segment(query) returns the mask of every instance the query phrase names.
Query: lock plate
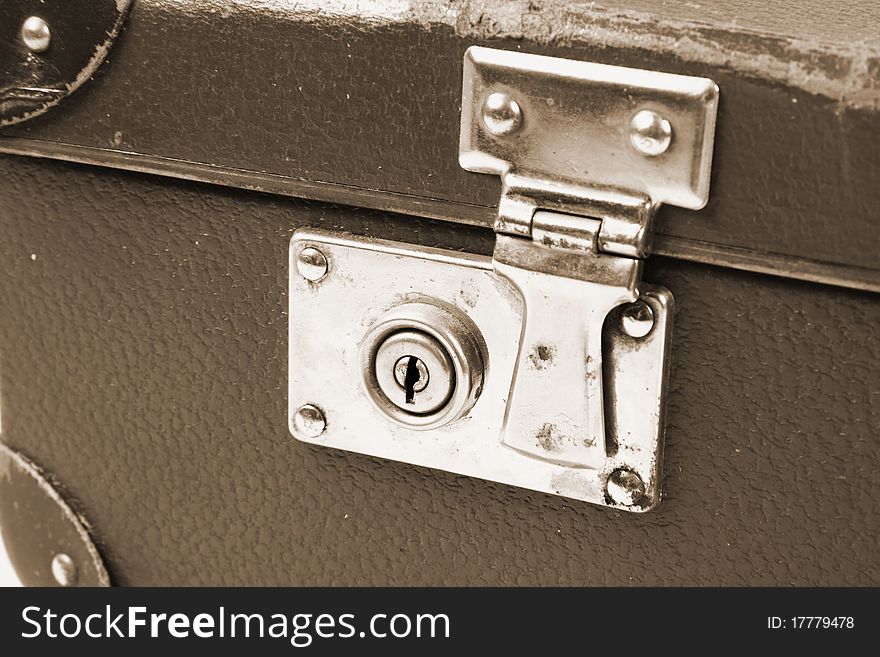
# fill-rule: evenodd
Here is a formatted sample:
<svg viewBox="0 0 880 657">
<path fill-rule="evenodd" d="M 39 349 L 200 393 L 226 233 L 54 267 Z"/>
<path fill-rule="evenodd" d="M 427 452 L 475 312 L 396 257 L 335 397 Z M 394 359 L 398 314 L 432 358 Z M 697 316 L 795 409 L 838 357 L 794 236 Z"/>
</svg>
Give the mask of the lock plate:
<svg viewBox="0 0 880 657">
<path fill-rule="evenodd" d="M 503 441 L 507 408 L 523 333 L 524 298 L 513 284 L 495 271 L 491 258 L 380 240 L 309 230 L 295 233 L 290 247 L 289 414 L 291 431 L 299 440 L 471 476 L 635 512 L 648 511 L 660 502 L 659 482 L 673 298 L 664 288 L 641 284 L 640 298 L 650 309 L 654 321 L 648 335 L 635 339 L 622 330 L 621 306 L 609 312 L 602 334 L 602 372 L 605 401 L 605 445 L 600 453 L 590 452 L 587 459 L 572 464 L 556 457 L 563 441 L 572 437 L 550 416 L 531 435 L 520 437 L 524 450 Z M 483 376 L 477 400 L 462 417 L 430 430 L 406 427 L 381 412 L 365 384 L 361 346 L 373 326 L 397 307 L 432 303 L 465 316 L 476 327 L 483 356 Z M 523 362 L 561 387 L 567 385 L 559 352 L 550 346 L 536 350 Z M 297 410 L 310 404 L 323 414 L 323 430 L 316 436 L 295 421 Z M 316 278 L 298 263 L 304 249 L 313 263 L 315 248 L 326 262 L 326 274 Z M 547 318 L 563 340 L 575 318 Z M 540 413 L 541 397 L 534 398 L 535 413 Z"/>
</svg>

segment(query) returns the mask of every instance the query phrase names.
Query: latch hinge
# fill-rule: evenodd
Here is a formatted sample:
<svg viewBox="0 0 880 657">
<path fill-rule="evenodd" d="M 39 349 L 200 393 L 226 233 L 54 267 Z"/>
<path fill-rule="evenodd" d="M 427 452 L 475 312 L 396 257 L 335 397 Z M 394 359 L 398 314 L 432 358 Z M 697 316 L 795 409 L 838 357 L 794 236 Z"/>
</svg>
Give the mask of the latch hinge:
<svg viewBox="0 0 880 657">
<path fill-rule="evenodd" d="M 629 257 L 645 257 L 649 253 L 652 234 L 651 227 L 655 206 L 648 195 L 628 192 L 618 189 L 589 188 L 558 180 L 544 180 L 507 171 L 502 174 L 502 191 L 494 228 L 497 233 L 527 237 L 565 248 L 580 248 L 585 246 L 578 234 L 592 232 L 585 220 L 600 219 L 601 225 L 595 236 L 595 248 L 603 252 Z M 545 216 L 543 225 L 534 223 L 535 213 L 540 210 L 553 212 L 571 218 L 552 220 Z M 585 250 L 594 250 L 592 246 Z"/>
<path fill-rule="evenodd" d="M 712 80 L 477 47 L 471 47 L 465 57 L 459 163 L 469 171 L 500 175 L 503 184 L 494 231 L 498 234 L 493 259 L 495 271 L 515 285 L 524 299 L 525 315 L 517 367 L 509 393 L 502 442 L 512 449 L 574 468 L 604 468 L 616 447 L 607 435 L 607 401 L 603 389 L 603 325 L 616 307 L 639 300 L 642 261 L 650 252 L 653 216 L 661 202 L 699 210 L 707 201 L 718 91 Z M 534 353 L 557 352 L 552 372 L 535 365 Z"/>
<path fill-rule="evenodd" d="M 667 203 L 690 209 L 702 209 L 708 199 L 718 93 L 717 85 L 708 79 L 471 46 L 465 55 L 459 160 L 463 169 L 500 176 L 503 182 L 495 229 L 500 234 L 532 236 L 534 212 L 540 209 L 602 220 L 598 244 L 601 251 L 629 257 L 645 257 L 650 250 L 651 220 L 659 204 Z"/>
</svg>

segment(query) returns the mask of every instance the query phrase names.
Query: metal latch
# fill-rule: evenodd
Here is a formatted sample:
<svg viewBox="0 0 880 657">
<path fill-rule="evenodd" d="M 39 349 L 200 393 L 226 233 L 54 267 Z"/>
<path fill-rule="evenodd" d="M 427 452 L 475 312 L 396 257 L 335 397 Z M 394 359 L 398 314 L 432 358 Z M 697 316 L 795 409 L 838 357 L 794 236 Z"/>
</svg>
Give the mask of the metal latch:
<svg viewBox="0 0 880 657">
<path fill-rule="evenodd" d="M 575 466 L 600 467 L 608 454 L 602 362 L 602 328 L 612 309 L 637 299 L 643 259 L 649 252 L 654 213 L 661 202 L 699 210 L 707 203 L 718 91 L 712 80 L 476 47 L 465 54 L 460 151 L 460 166 L 470 171 L 500 175 L 503 184 L 495 228 L 498 235 L 494 256 L 495 271 L 515 284 L 525 300 L 525 321 L 517 367 L 508 402 L 503 441 L 512 448 Z M 552 372 L 528 366 L 533 354 L 553 348 L 563 361 Z M 555 449 L 549 452 L 533 439 L 542 432 L 553 431 Z"/>
<path fill-rule="evenodd" d="M 661 202 L 698 209 L 707 199 L 718 90 L 710 80 L 475 47 L 465 53 L 460 161 L 467 170 L 500 175 L 502 182 L 493 258 L 319 231 L 297 231 L 291 243 L 289 381 L 290 429 L 301 440 L 516 485 L 636 512 L 651 510 L 660 502 L 660 472 L 673 300 L 669 290 L 641 282 L 642 262 L 650 250 L 652 220 Z M 316 362 L 333 363 L 332 368 L 309 367 Z"/>
</svg>

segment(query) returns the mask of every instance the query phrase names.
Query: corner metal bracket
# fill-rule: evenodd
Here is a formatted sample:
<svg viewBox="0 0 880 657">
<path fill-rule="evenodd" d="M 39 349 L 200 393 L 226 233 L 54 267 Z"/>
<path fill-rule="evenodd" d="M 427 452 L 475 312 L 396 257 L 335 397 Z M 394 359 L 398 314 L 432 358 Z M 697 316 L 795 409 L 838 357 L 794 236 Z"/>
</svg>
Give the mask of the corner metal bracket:
<svg viewBox="0 0 880 657">
<path fill-rule="evenodd" d="M 0 5 L 0 23 L 3 27 L 3 36 L 0 40 L 0 127 L 21 123 L 42 114 L 60 103 L 83 84 L 92 79 L 119 36 L 133 0 L 4 0 Z"/>
<path fill-rule="evenodd" d="M 58 487 L 50 482 L 51 477 L 17 451 L 0 442 L 0 526 L 9 558 L 21 582 L 26 586 L 103 587 L 110 586 L 110 578 L 102 557 L 91 536 L 87 522 L 63 499 Z"/>
</svg>

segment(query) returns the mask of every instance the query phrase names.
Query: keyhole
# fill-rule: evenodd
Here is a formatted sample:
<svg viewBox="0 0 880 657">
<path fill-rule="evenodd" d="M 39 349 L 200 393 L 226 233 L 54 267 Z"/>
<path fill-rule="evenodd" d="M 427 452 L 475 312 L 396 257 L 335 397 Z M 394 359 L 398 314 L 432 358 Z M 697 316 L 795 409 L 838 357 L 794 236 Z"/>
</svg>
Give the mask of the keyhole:
<svg viewBox="0 0 880 657">
<path fill-rule="evenodd" d="M 415 404 L 415 395 L 425 389 L 428 383 L 429 376 L 427 368 L 423 361 L 415 356 L 408 355 L 399 359 L 395 365 L 395 379 L 400 386 L 404 389 L 405 397 L 405 403 L 411 405 Z"/>
<path fill-rule="evenodd" d="M 415 392 L 415 386 L 419 381 L 421 377 L 417 367 L 418 359 L 414 357 L 409 357 L 406 370 L 404 387 L 405 389 L 405 400 L 407 404 L 414 404 Z"/>
</svg>

